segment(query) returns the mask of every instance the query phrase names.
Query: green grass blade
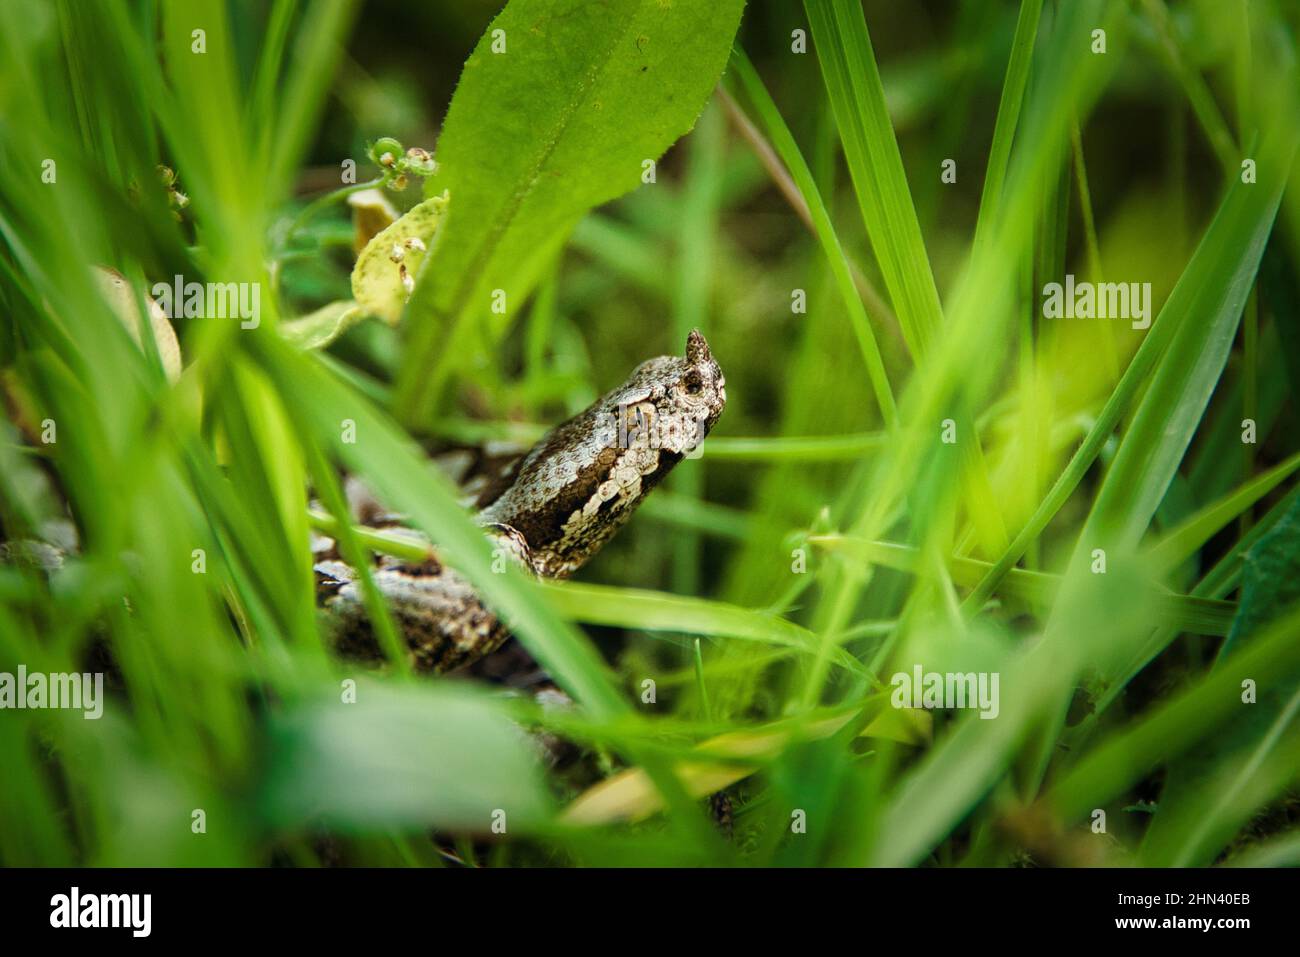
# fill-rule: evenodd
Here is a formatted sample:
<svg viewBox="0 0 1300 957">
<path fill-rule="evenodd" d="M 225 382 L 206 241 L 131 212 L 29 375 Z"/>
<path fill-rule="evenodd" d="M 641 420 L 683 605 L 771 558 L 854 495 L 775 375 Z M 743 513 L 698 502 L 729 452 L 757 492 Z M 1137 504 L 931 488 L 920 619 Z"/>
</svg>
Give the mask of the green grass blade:
<svg viewBox="0 0 1300 957">
<path fill-rule="evenodd" d="M 1227 636 L 1238 608 L 1234 603 L 1197 596 L 1173 594 L 1153 589 L 1148 599 L 1167 623 L 1178 630 L 1196 634 Z M 849 555 L 861 561 L 918 575 L 926 573 L 923 556 L 915 547 L 892 542 L 868 541 L 842 536 L 817 536 L 809 536 L 809 542 L 829 550 Z M 1006 597 L 1022 601 L 1040 612 L 1050 612 L 1061 585 L 1062 575 L 1013 568 L 1004 580 L 1002 591 Z M 956 555 L 948 560 L 947 568 L 955 584 L 969 588 L 989 570 L 989 563 Z"/>
<path fill-rule="evenodd" d="M 1265 472 L 1252 478 L 1227 495 L 1209 504 L 1169 531 L 1148 550 L 1148 558 L 1158 570 L 1172 569 L 1193 555 L 1215 534 L 1265 496 L 1300 467 L 1300 454 L 1292 456 Z"/>
<path fill-rule="evenodd" d="M 1230 189 L 1178 283 L 1104 405 L 1089 433 L 1034 513 L 990 571 L 963 603 L 968 612 L 980 607 L 1075 490 L 1148 377 L 1158 366 L 1178 370 L 1162 357 L 1188 316 L 1215 312 L 1222 322 L 1234 325 L 1257 267 L 1281 191 L 1275 182 L 1272 200 L 1259 186 L 1237 183 Z M 1197 343 L 1185 340 L 1177 362 L 1191 362 Z M 1141 435 L 1151 438 L 1152 424 Z M 1166 467 L 1165 485 L 1173 472 Z M 1224 338 L 1221 331 L 1218 341 L 1222 350 Z M 1160 413 L 1152 407 L 1149 418 Z"/>
<path fill-rule="evenodd" d="M 815 234 L 824 252 L 859 345 L 884 422 L 891 428 L 897 423 L 897 408 L 878 345 L 861 299 L 854 284 L 848 259 L 842 247 L 812 174 L 793 137 L 757 73 L 742 50 L 737 47 L 732 54 L 732 71 L 753 106 L 768 136 L 806 203 Z"/>
<path fill-rule="evenodd" d="M 1165 306 L 1187 311 L 1187 318 L 1180 322 L 1138 408 L 1097 497 L 1080 541 L 1089 550 L 1102 542 L 1114 542 L 1125 548 L 1136 545 L 1165 493 L 1219 380 L 1272 226 L 1296 149 L 1295 130 L 1281 130 L 1280 141 L 1262 152 L 1272 173 L 1256 185 L 1236 182 L 1224 205 L 1224 217 L 1217 220 L 1188 266 L 1199 286 L 1188 302 L 1174 295 Z"/>
<path fill-rule="evenodd" d="M 1043 799 L 1063 821 L 1074 821 L 1110 800 L 1147 771 L 1183 753 L 1241 710 L 1241 677 L 1252 675 L 1272 675 L 1278 681 L 1296 677 L 1300 664 L 1300 644 L 1293 639 L 1300 617 L 1293 614 L 1270 629 L 1241 653 L 1231 669 L 1217 669 L 1143 719 L 1111 737 L 1067 770 L 1049 789 Z"/>
<path fill-rule="evenodd" d="M 530 650 L 564 686 L 596 714 L 622 715 L 629 706 L 611 683 L 597 653 L 579 633 L 556 618 L 530 584 L 518 574 L 494 575 L 488 543 L 479 529 L 470 522 L 441 478 L 431 472 L 410 440 L 365 401 L 348 392 L 308 355 L 297 355 L 282 343 L 267 336 L 260 338 L 262 366 L 284 395 L 311 396 L 311 402 L 301 402 L 295 411 L 320 434 L 333 436 L 333 452 L 358 474 L 365 477 L 380 496 L 411 516 L 413 523 L 436 541 L 455 567 L 469 578 L 511 623 Z M 341 441 L 344 420 L 354 421 L 359 441 L 352 443 Z"/>
<path fill-rule="evenodd" d="M 1000 202 L 1015 133 L 1020 117 L 1021 107 L 1029 77 L 1032 55 L 1043 5 L 1042 0 L 1022 0 L 998 109 L 981 196 L 975 239 L 977 244 L 987 241 L 990 225 Z"/>
<path fill-rule="evenodd" d="M 816 635 L 785 619 L 722 602 L 636 589 L 573 583 L 545 583 L 541 589 L 550 607 L 561 617 L 599 625 L 703 635 L 728 640 L 741 640 L 794 649 L 810 655 L 818 646 Z M 841 651 L 834 656 L 837 665 L 860 676 L 866 672 L 855 658 Z"/>
<path fill-rule="evenodd" d="M 817 54 L 872 247 L 911 352 L 918 359 L 926 353 L 942 322 L 942 309 L 907 180 L 861 6 L 827 0 L 806 0 L 805 5 Z"/>
</svg>

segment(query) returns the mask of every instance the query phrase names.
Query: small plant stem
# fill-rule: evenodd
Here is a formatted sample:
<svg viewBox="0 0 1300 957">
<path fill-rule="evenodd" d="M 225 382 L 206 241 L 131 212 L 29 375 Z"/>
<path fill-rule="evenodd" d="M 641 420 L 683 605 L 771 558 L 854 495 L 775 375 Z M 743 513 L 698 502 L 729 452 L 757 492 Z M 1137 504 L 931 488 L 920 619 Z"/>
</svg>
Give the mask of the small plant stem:
<svg viewBox="0 0 1300 957">
<path fill-rule="evenodd" d="M 297 231 L 310 219 L 322 210 L 354 193 L 383 185 L 385 177 L 381 176 L 367 182 L 348 185 L 319 196 L 302 208 L 288 227 L 281 240 L 280 247 L 283 248 Z"/>
</svg>

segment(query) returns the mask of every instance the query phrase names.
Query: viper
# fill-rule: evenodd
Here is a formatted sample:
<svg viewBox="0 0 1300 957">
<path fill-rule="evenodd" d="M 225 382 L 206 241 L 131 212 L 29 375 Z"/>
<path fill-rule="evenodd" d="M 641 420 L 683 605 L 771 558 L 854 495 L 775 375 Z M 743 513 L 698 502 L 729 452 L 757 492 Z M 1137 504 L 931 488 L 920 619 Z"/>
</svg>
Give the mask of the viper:
<svg viewBox="0 0 1300 957">
<path fill-rule="evenodd" d="M 501 555 L 540 579 L 563 579 L 587 563 L 629 519 L 639 504 L 682 459 L 695 455 L 726 405 L 725 378 L 703 335 L 696 329 L 688 335 L 683 356 L 661 356 L 641 362 L 627 380 L 576 415 L 551 429 L 535 446 L 520 455 L 460 454 L 444 453 L 435 457 L 466 494 L 466 502 Z M 428 546 L 430 558 L 416 563 L 377 555 L 370 575 L 398 624 L 415 671 L 442 673 L 473 664 L 503 646 L 510 631 L 465 577 L 436 559 L 436 547 L 383 508 L 355 478 L 347 480 L 354 521 L 363 526 L 397 529 Z M 378 659 L 381 654 L 362 596 L 358 570 L 343 561 L 333 539 L 317 535 L 312 544 L 318 603 L 339 650 L 348 657 Z M 76 549 L 75 532 L 70 545 L 28 541 L 0 543 L 0 561 L 21 561 L 57 575 L 67 549 Z M 174 331 L 150 302 L 155 338 L 171 378 L 179 374 L 181 361 Z M 124 316 L 135 307 L 122 277 L 105 270 L 100 280 Z"/>
<path fill-rule="evenodd" d="M 642 362 L 624 382 L 578 414 L 550 430 L 533 448 L 513 459 L 492 461 L 488 470 L 446 466 L 470 494 L 477 521 L 498 550 L 536 578 L 564 579 L 588 562 L 628 520 L 640 503 L 682 459 L 693 455 L 720 417 L 726 402 L 725 378 L 703 335 L 697 329 L 688 335 L 684 356 L 662 356 Z M 400 628 L 416 671 L 442 673 L 470 665 L 499 649 L 510 633 L 466 578 L 434 558 L 415 563 L 381 555 L 370 573 Z M 333 539 L 317 538 L 314 553 L 319 601 L 332 625 L 339 649 L 353 657 L 378 657 L 378 645 L 370 623 L 356 569 L 340 559 Z M 354 485 L 352 495 L 357 519 L 382 527 L 402 526 L 401 516 L 390 515 Z"/>
</svg>

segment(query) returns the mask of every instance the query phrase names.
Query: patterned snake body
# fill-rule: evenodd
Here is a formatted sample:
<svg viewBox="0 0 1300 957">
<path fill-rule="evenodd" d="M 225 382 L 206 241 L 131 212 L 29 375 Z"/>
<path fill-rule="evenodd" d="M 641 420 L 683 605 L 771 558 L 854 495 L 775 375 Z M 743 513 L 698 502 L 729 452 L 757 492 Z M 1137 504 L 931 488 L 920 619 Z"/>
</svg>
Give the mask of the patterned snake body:
<svg viewBox="0 0 1300 957">
<path fill-rule="evenodd" d="M 476 499 L 477 519 L 502 553 L 540 578 L 565 578 L 583 565 L 627 522 L 635 508 L 678 462 L 694 453 L 720 416 L 726 401 L 724 377 L 703 336 L 694 330 L 687 339 L 685 357 L 663 356 L 641 363 L 627 381 L 551 431 L 529 451 L 491 478 Z M 482 600 L 467 579 L 433 559 L 418 564 L 383 557 L 371 575 L 389 605 L 408 647 L 415 670 L 442 673 L 471 664 L 498 649 L 510 635 L 507 628 Z M 339 559 L 331 541 L 323 539 L 315 566 L 321 603 L 336 627 L 336 640 L 343 653 L 371 659 L 379 654 L 354 569 Z"/>
</svg>

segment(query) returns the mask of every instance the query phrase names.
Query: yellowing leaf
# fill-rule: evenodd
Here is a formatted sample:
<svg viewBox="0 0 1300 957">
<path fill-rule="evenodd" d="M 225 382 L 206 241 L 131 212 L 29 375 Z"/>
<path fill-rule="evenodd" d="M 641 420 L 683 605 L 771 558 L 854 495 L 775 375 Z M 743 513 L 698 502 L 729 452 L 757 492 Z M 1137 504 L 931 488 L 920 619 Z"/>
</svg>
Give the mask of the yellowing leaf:
<svg viewBox="0 0 1300 957">
<path fill-rule="evenodd" d="M 354 251 L 359 255 L 370 241 L 381 231 L 396 222 L 400 215 L 382 189 L 374 188 L 350 194 L 347 199 L 348 206 L 352 209 L 352 214 L 354 229 Z"/>
<path fill-rule="evenodd" d="M 699 758 L 678 762 L 673 769 L 687 793 L 694 797 L 702 797 L 727 787 L 755 772 L 762 762 L 776 757 L 799 732 L 810 738 L 828 737 L 841 729 L 852 719 L 854 712 L 819 720 L 799 730 L 785 722 L 756 729 L 723 734 L 703 742 L 696 748 Z M 572 825 L 591 826 L 623 821 L 636 822 L 663 809 L 663 798 L 642 768 L 630 768 L 591 787 L 571 803 L 561 815 L 561 821 Z M 881 738 L 915 745 L 930 740 L 932 716 L 926 711 L 887 707 L 884 696 L 879 696 L 872 704 L 879 711 L 858 736 Z"/>
<path fill-rule="evenodd" d="M 96 282 L 102 294 L 137 344 L 141 344 L 140 328 L 137 318 L 137 299 L 134 291 L 120 272 L 103 267 L 96 267 L 94 271 Z M 169 381 L 176 382 L 181 373 L 182 361 L 179 345 L 175 332 L 162 308 L 147 294 L 144 298 L 148 311 L 151 330 L 164 369 Z"/>
<path fill-rule="evenodd" d="M 417 205 L 369 241 L 359 256 L 351 278 L 354 299 L 364 313 L 374 315 L 393 326 L 398 322 L 422 264 L 447 207 L 449 196 L 445 193 Z"/>
<path fill-rule="evenodd" d="M 280 332 L 287 339 L 306 349 L 324 348 L 367 314 L 351 300 L 338 300 L 330 303 L 303 317 L 287 321 L 280 325 Z"/>
</svg>

